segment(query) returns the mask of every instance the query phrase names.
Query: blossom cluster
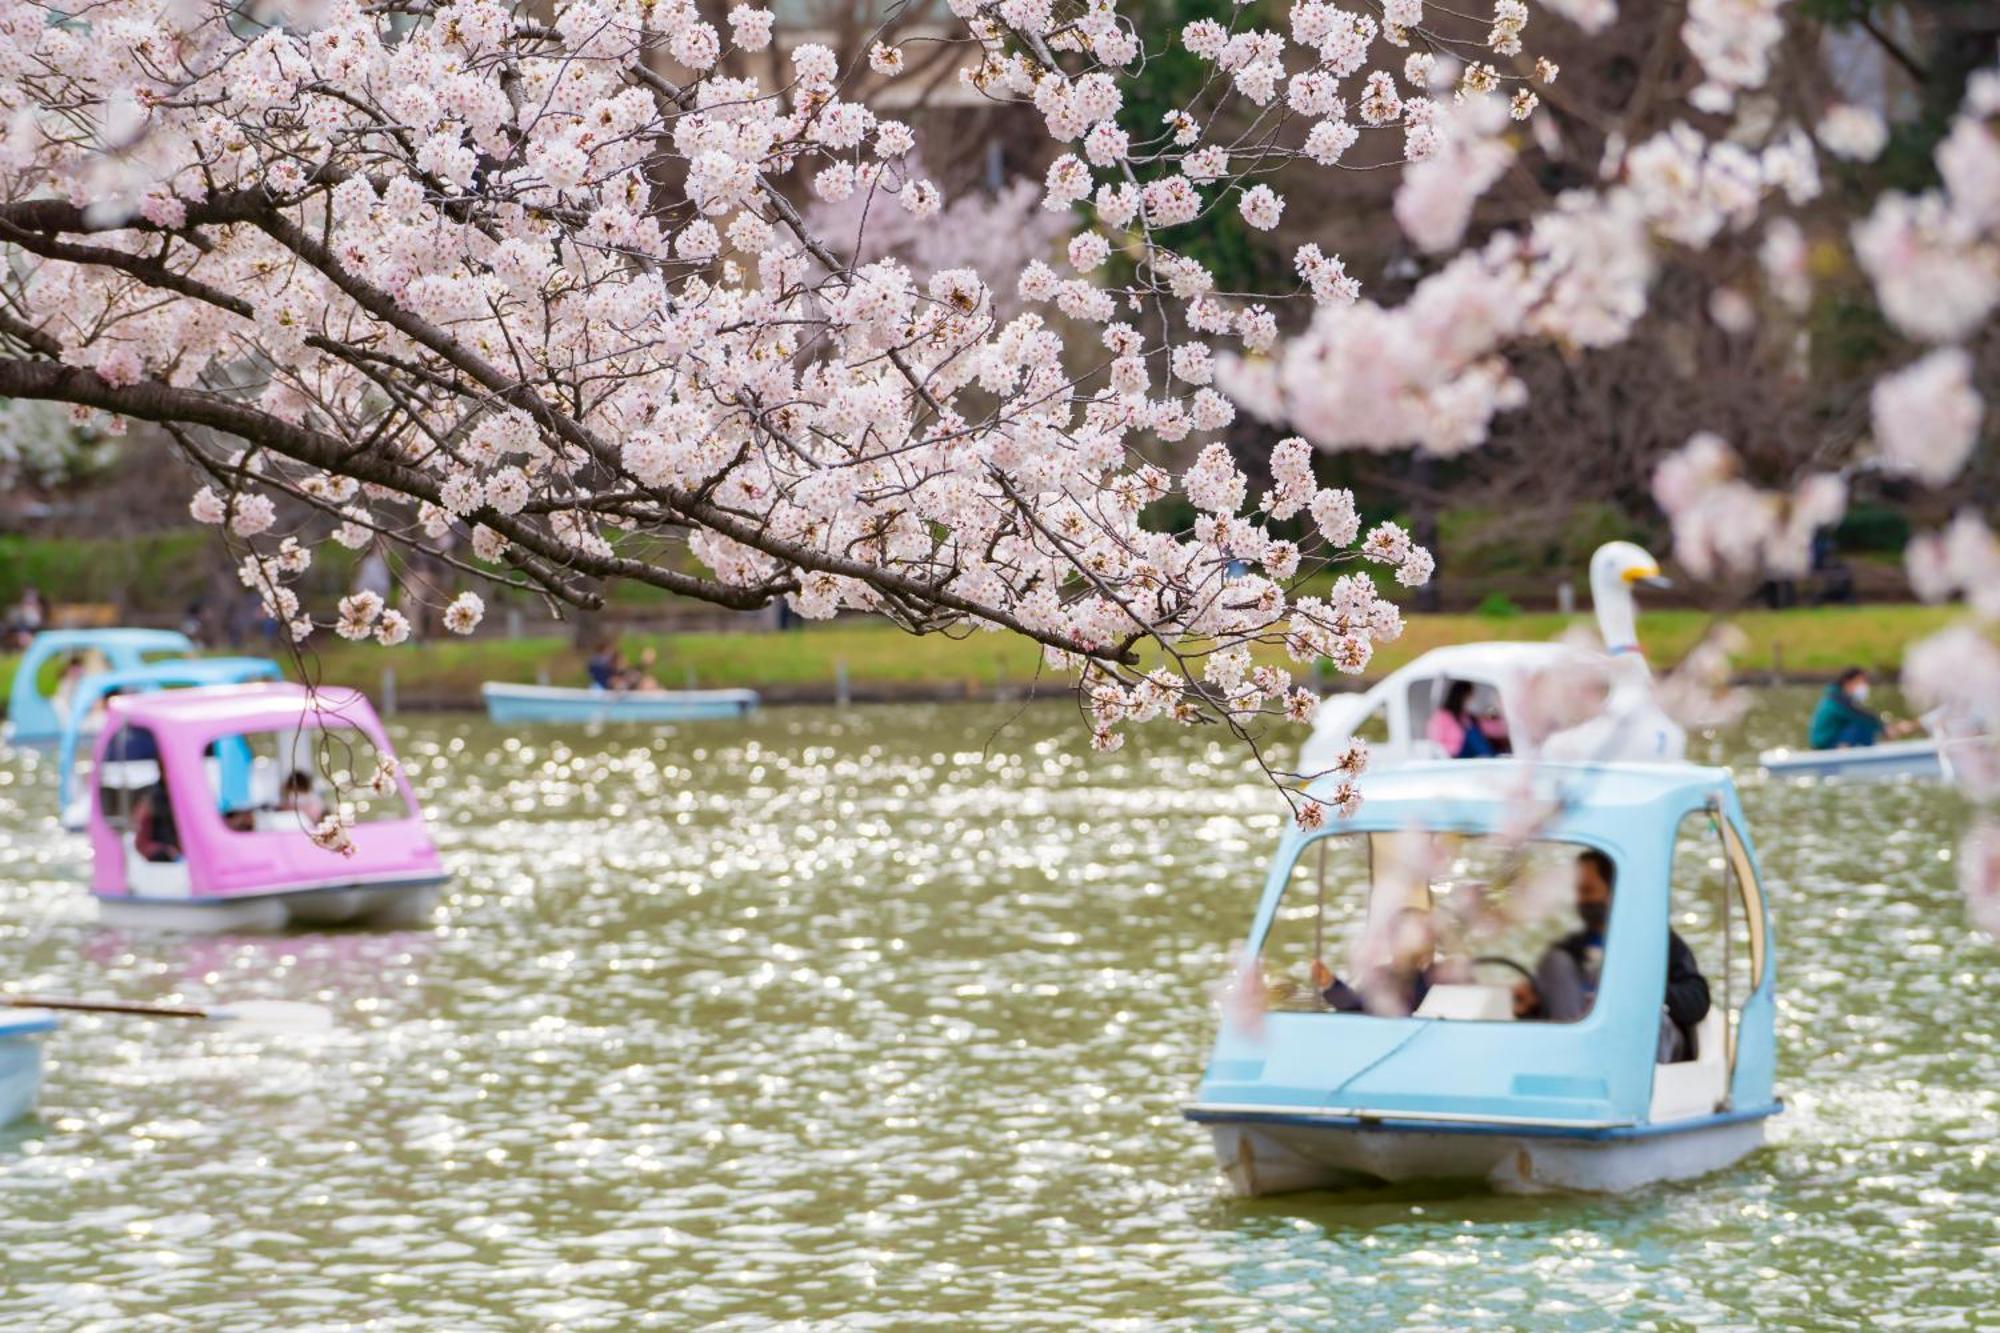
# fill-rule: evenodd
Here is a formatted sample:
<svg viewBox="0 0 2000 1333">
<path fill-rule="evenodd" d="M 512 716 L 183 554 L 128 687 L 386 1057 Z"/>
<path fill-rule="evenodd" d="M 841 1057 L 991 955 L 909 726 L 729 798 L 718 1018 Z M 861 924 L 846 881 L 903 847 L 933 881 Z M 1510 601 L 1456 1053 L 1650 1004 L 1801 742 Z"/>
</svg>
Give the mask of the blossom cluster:
<svg viewBox="0 0 2000 1333">
<path fill-rule="evenodd" d="M 87 418 L 146 417 L 174 427 L 208 474 L 189 507 L 242 551 L 241 576 L 291 634 L 404 643 L 412 622 L 372 592 L 314 609 L 298 593 L 317 544 L 399 543 L 586 605 L 596 578 L 633 578 L 737 608 L 784 599 L 809 619 L 869 610 L 918 632 L 971 627 L 1023 633 L 1073 670 L 1099 746 L 1127 722 L 1309 715 L 1292 668 L 1322 658 L 1359 672 L 1401 621 L 1370 578 L 1350 571 L 1312 597 L 1294 587 L 1330 562 L 1375 564 L 1404 586 L 1429 578 L 1431 558 L 1391 524 L 1363 534 L 1351 494 L 1318 484 L 1305 440 L 1278 445 L 1261 498 L 1224 438 L 1238 412 L 1218 381 L 1226 362 L 1276 345 L 1279 301 L 1349 308 L 1360 291 L 1337 255 L 1298 250 L 1299 291 L 1229 296 L 1179 242 L 1220 207 L 1265 230 L 1289 221 L 1276 168 L 1330 169 L 1368 142 L 1394 157 L 1500 164 L 1500 115 L 1458 114 L 1458 98 L 1508 99 L 1530 14 L 1518 0 L 1469 18 L 1398 0 L 1371 14 L 1300 0 L 1280 30 L 1204 22 L 1177 35 L 1218 77 L 1160 125 L 1137 122 L 1123 91 L 1143 52 L 1132 23 L 1112 5 L 953 1 L 965 83 L 1034 110 L 1057 149 L 1037 199 L 1058 209 L 1056 226 L 981 247 L 916 158 L 916 128 L 872 95 L 910 69 L 888 41 L 849 61 L 746 2 L 719 16 L 684 0 L 560 0 L 530 9 L 491 0 L 294 0 L 255 25 L 222 0 L 109 0 L 72 23 L 27 0 L 0 1 L 0 213 L 9 260 L 0 396 L 66 402 Z M 442 610 L 447 630 L 472 633 L 484 604 L 466 591 Z M 1183 528 L 1159 523 L 1177 492 L 1198 516 Z M 1534 110 L 1523 84 L 1504 115 Z"/>
</svg>

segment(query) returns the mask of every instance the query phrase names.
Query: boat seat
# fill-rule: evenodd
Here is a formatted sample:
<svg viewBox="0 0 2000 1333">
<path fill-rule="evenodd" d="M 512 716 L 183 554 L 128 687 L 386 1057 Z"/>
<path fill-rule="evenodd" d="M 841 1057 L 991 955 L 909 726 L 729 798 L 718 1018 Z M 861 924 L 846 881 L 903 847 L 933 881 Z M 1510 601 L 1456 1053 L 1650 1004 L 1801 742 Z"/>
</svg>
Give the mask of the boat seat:
<svg viewBox="0 0 2000 1333">
<path fill-rule="evenodd" d="M 1512 1021 L 1515 1017 L 1510 989 L 1504 986 L 1479 984 L 1439 984 L 1431 987 L 1416 1011 L 1415 1017 L 1453 1020 Z"/>
<path fill-rule="evenodd" d="M 1656 1065 L 1649 1120 L 1654 1123 L 1713 1114 L 1727 1100 L 1729 1066 L 1723 1014 L 1719 1006 L 1713 1005 L 1695 1031 L 1695 1060 Z"/>
<path fill-rule="evenodd" d="M 120 839 L 125 855 L 126 882 L 127 892 L 135 896 L 185 898 L 192 896 L 191 879 L 186 861 L 172 862 L 152 862 L 139 855 L 131 835 L 127 834 Z"/>
</svg>

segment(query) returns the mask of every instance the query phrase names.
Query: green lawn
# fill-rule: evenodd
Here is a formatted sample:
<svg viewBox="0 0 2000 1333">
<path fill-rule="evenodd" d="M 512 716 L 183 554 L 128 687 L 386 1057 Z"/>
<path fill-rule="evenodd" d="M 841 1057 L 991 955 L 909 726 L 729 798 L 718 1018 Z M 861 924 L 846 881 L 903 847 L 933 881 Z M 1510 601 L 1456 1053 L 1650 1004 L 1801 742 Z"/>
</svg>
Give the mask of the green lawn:
<svg viewBox="0 0 2000 1333">
<path fill-rule="evenodd" d="M 854 685 L 964 686 L 970 693 L 998 684 L 1021 684 L 1035 678 L 1039 656 L 1034 648 L 1003 633 L 910 637 L 878 623 L 847 621 L 781 633 L 720 633 L 626 637 L 627 653 L 650 644 L 658 653 L 656 672 L 662 686 L 830 688 L 842 663 Z M 485 680 L 534 682 L 542 671 L 551 683 L 582 683 L 582 657 L 559 639 L 441 641 L 392 649 L 327 640 L 307 661 L 318 680 L 375 690 L 387 665 L 396 670 L 399 695 L 408 701 L 472 703 Z M 1828 673 L 1852 662 L 1893 673 L 1908 643 L 1941 627 L 1954 617 L 1952 608 L 1885 605 L 1739 614 L 1732 621 L 1748 640 L 1735 665 L 1742 673 Z M 1382 675 L 1430 648 L 1450 643 L 1496 639 L 1545 640 L 1561 633 L 1571 621 L 1553 613 L 1510 616 L 1442 615 L 1414 616 L 1403 638 L 1379 651 L 1369 674 Z M 1694 643 L 1711 620 L 1699 611 L 1663 611 L 1643 615 L 1640 628 L 1649 656 L 1657 666 L 1669 666 Z M 12 678 L 13 659 L 0 657 L 0 682 Z"/>
</svg>

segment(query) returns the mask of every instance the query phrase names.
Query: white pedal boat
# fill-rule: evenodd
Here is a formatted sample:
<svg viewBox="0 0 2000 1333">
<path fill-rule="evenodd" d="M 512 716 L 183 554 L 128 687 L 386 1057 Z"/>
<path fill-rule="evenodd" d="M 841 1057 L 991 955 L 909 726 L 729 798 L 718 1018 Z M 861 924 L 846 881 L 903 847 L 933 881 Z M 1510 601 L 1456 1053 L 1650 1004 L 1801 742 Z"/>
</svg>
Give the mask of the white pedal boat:
<svg viewBox="0 0 2000 1333">
<path fill-rule="evenodd" d="M 1604 544 L 1593 554 L 1590 575 L 1596 619 L 1606 654 L 1597 654 L 1559 642 L 1491 641 L 1445 646 L 1423 654 L 1360 694 L 1338 693 L 1321 700 L 1312 732 L 1302 747 L 1297 771 L 1308 780 L 1330 771 L 1352 738 L 1368 742 L 1371 770 L 1422 760 L 1451 758 L 1427 734 L 1428 721 L 1455 681 L 1472 685 L 1472 712 L 1496 715 L 1505 723 L 1516 756 L 1597 761 L 1677 761 L 1685 755 L 1685 732 L 1655 701 L 1651 674 L 1638 650 L 1633 586 L 1665 586 L 1656 561 L 1640 547 L 1623 541 Z M 1582 667 L 1601 677 L 1609 692 L 1598 714 L 1537 744 L 1529 721 L 1526 695 L 1534 675 Z"/>
</svg>

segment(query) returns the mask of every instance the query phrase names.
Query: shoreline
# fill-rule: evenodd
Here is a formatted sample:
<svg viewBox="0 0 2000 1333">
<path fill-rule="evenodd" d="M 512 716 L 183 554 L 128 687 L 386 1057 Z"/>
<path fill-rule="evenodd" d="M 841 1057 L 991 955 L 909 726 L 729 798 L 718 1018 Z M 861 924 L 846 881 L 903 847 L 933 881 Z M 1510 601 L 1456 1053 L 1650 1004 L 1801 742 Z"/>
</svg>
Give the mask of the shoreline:
<svg viewBox="0 0 2000 1333">
<path fill-rule="evenodd" d="M 1060 700 L 1069 698 L 1070 678 L 1042 668 L 1038 649 L 1023 640 L 993 631 L 913 637 L 877 621 L 853 618 L 788 630 L 623 636 L 619 642 L 629 657 L 649 648 L 657 655 L 652 672 L 663 689 L 751 689 L 766 706 Z M 483 682 L 582 684 L 585 658 L 566 638 L 494 636 L 433 640 L 391 649 L 324 638 L 297 661 L 281 658 L 289 677 L 360 688 L 379 704 L 407 710 L 480 711 Z M 1957 608 L 1903 604 L 1740 612 L 1727 621 L 1742 637 L 1730 660 L 1734 684 L 1821 684 L 1852 663 L 1893 680 L 1907 646 L 1956 619 Z M 1548 641 L 1591 622 L 1587 615 L 1529 614 L 1506 617 L 1442 614 L 1411 616 L 1401 639 L 1380 646 L 1364 674 L 1346 677 L 1325 667 L 1313 672 L 1273 651 L 1258 654 L 1321 694 L 1364 689 L 1422 653 L 1451 644 L 1484 641 Z M 1642 614 L 1639 633 L 1655 670 L 1670 668 L 1718 622 L 1706 612 L 1669 609 Z M 209 652 L 279 655 L 262 640 Z M 0 656 L 0 698 L 13 674 L 16 658 Z"/>
</svg>

